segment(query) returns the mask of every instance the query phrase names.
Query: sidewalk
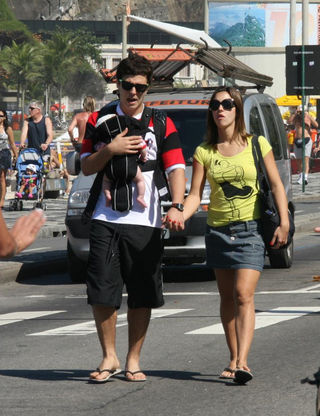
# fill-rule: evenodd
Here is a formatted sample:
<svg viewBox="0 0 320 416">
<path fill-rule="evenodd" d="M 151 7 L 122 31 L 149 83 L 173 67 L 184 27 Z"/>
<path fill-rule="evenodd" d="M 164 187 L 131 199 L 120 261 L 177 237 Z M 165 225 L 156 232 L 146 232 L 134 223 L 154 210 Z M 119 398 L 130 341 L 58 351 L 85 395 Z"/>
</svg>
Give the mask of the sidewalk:
<svg viewBox="0 0 320 416">
<path fill-rule="evenodd" d="M 4 261 L 0 261 L 0 284 L 9 281 L 18 281 L 29 276 L 34 276 L 43 273 L 55 273 L 67 270 L 67 256 L 66 251 L 60 250 L 37 254 L 30 254 L 23 256 L 20 262 L 12 260 Z M 47 206 L 45 213 L 47 217 L 46 223 L 39 234 L 40 238 L 60 237 L 66 235 L 65 218 L 67 203 L 67 199 L 61 196 L 56 199 L 43 199 Z M 305 187 L 305 192 L 302 192 L 302 186 L 297 184 L 298 175 L 293 175 L 293 198 L 294 202 L 306 202 L 311 201 L 315 202 L 319 201 L 320 208 L 320 173 L 313 173 L 309 175 L 309 183 Z M 295 218 L 296 232 L 308 231 L 312 231 L 315 225 L 320 225 L 320 210 L 318 209 L 314 213 L 303 215 L 297 212 Z M 5 208 L 2 212 L 9 229 L 20 215 L 24 215 L 33 208 L 33 202 L 24 201 L 23 211 L 9 211 Z M 9 191 L 8 192 L 5 206 L 7 209 L 10 198 L 14 198 L 14 193 Z"/>
</svg>

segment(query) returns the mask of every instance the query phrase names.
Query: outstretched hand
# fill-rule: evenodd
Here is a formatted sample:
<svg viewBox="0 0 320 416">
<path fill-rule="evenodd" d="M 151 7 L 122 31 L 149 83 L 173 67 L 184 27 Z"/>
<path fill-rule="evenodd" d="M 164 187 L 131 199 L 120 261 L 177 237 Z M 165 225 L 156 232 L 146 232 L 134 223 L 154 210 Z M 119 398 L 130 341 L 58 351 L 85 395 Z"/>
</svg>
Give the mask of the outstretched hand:
<svg viewBox="0 0 320 416">
<path fill-rule="evenodd" d="M 9 231 L 15 241 L 16 245 L 16 254 L 17 254 L 33 243 L 36 238 L 39 231 L 44 224 L 46 220 L 44 213 L 41 209 L 36 209 L 29 214 L 21 217 L 16 221 L 14 225 Z"/>
</svg>

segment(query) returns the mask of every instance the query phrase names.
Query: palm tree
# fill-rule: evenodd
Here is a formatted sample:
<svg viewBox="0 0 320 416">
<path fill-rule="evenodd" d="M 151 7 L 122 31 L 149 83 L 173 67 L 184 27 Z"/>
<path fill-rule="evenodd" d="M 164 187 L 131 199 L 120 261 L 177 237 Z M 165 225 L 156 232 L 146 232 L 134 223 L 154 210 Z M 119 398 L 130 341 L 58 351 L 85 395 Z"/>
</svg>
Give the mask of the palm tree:
<svg viewBox="0 0 320 416">
<path fill-rule="evenodd" d="M 59 118 L 61 115 L 61 100 L 74 73 L 82 68 L 88 70 L 89 67 L 93 73 L 95 71 L 88 63 L 90 59 L 93 62 L 99 62 L 100 58 L 100 53 L 96 38 L 90 34 L 82 31 L 68 31 L 58 28 L 53 34 L 51 38 L 43 45 L 42 64 L 42 75 L 45 84 L 49 103 L 53 89 L 57 89 L 58 93 L 59 107 Z"/>
<path fill-rule="evenodd" d="M 61 102 L 63 95 L 63 90 L 71 73 L 79 62 L 75 53 L 77 38 L 74 33 L 61 30 L 56 30 L 51 39 L 47 41 L 43 48 L 43 61 L 42 59 L 43 76 L 48 94 L 49 98 L 48 100 L 50 103 L 50 97 L 52 89 L 55 88 L 58 90 L 59 104 L 59 118 L 61 115 Z"/>
<path fill-rule="evenodd" d="M 9 83 L 17 88 L 17 108 L 21 109 L 23 115 L 24 113 L 25 97 L 26 91 L 31 83 L 32 82 L 39 77 L 39 72 L 41 56 L 39 46 L 38 44 L 25 43 L 18 45 L 14 40 L 11 47 L 9 46 L 4 47 L 0 52 L 0 59 L 2 67 L 4 68 L 8 75 Z M 21 93 L 21 108 L 19 105 L 19 96 Z"/>
</svg>

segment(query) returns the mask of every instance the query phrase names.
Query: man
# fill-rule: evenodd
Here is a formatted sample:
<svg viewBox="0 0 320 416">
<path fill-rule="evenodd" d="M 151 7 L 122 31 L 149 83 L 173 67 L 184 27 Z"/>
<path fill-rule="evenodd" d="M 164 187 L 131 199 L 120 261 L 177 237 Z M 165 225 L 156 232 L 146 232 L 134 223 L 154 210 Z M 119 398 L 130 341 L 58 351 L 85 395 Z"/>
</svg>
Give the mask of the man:
<svg viewBox="0 0 320 416">
<path fill-rule="evenodd" d="M 29 111 L 30 117 L 24 121 L 20 141 L 20 148 L 25 148 L 26 139 L 28 142 L 28 148 L 34 148 L 38 150 L 42 155 L 46 155 L 50 156 L 50 144 L 53 139 L 53 132 L 52 123 L 49 117 L 44 117 L 42 113 L 43 104 L 38 101 L 32 101 L 29 105 Z"/>
<path fill-rule="evenodd" d="M 79 113 L 75 114 L 69 126 L 68 131 L 70 138 L 75 150 L 80 151 L 82 141 L 84 137 L 86 126 L 87 121 L 90 115 L 94 112 L 95 108 L 95 99 L 91 96 L 86 96 L 83 102 L 83 111 Z M 78 137 L 74 137 L 73 132 L 76 127 L 78 130 Z"/>
<path fill-rule="evenodd" d="M 162 228 L 159 194 L 155 186 L 154 171 L 148 171 L 143 174 L 146 185 L 145 200 L 148 206 L 144 209 L 136 200 L 136 190 L 133 182 L 133 208 L 129 211 L 121 212 L 112 210 L 111 206 L 106 206 L 105 194 L 102 189 L 92 217 L 90 235 L 90 250 L 87 273 L 87 284 L 88 302 L 92 307 L 103 354 L 102 360 L 96 371 L 90 373 L 90 380 L 94 382 L 104 382 L 121 370 L 115 347 L 117 311 L 121 306 L 122 288 L 125 283 L 128 294 L 128 309 L 129 345 L 125 367 L 125 376 L 128 381 L 146 381 L 146 376 L 140 369 L 140 355 L 151 316 L 151 309 L 164 305 L 162 290 L 161 265 L 162 249 L 161 238 Z M 165 131 L 160 152 L 153 129 L 153 119 L 149 119 L 149 129 L 144 138 L 148 145 L 148 159 L 156 161 L 159 152 L 168 175 L 173 205 L 167 213 L 167 219 L 171 229 L 176 230 L 184 223 L 182 213 L 185 188 L 185 165 L 176 128 L 171 120 L 167 118 Z M 116 109 L 117 115 L 124 115 L 138 119 L 143 119 L 146 110 L 143 101 L 152 79 L 152 67 L 148 60 L 137 55 L 132 55 L 119 63 L 117 71 L 117 84 L 120 99 Z M 106 163 L 116 155 L 137 154 L 142 145 L 140 135 L 126 136 L 127 128 L 108 144 L 93 153 L 92 141 L 95 137 L 95 127 L 106 111 L 107 106 L 89 117 L 81 152 L 82 170 L 85 175 L 103 171 Z"/>
<path fill-rule="evenodd" d="M 297 160 L 298 170 L 300 173 L 297 183 L 302 184 L 303 177 L 302 168 L 303 142 L 302 138 L 304 134 L 305 142 L 305 167 L 304 176 L 305 184 L 308 184 L 309 163 L 309 159 L 311 155 L 312 148 L 311 131 L 311 127 L 318 128 L 318 124 L 316 120 L 309 114 L 306 106 L 304 113 L 304 131 L 302 124 L 302 107 L 301 105 L 297 107 L 296 113 L 292 114 L 288 121 L 288 124 L 293 124 L 295 131 L 294 146 L 294 150 L 295 156 Z"/>
<path fill-rule="evenodd" d="M 17 220 L 12 228 L 8 230 L 0 210 L 0 258 L 9 258 L 19 253 L 32 243 L 35 239 L 40 229 L 45 222 L 45 217 L 42 210 L 38 209 L 33 211 L 29 214 L 21 217 Z"/>
</svg>

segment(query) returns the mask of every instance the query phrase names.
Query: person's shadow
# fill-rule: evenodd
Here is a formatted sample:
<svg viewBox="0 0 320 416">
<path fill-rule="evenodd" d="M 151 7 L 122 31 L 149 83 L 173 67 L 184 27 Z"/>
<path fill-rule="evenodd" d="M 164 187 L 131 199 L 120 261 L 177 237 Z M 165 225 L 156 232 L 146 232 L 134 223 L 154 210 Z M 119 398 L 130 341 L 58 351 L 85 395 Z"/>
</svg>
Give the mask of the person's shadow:
<svg viewBox="0 0 320 416">
<path fill-rule="evenodd" d="M 32 369 L 15 369 L 11 370 L 0 369 L 0 376 L 26 379 L 30 380 L 53 381 L 65 381 L 65 380 L 90 383 L 89 378 L 90 370 L 60 369 L 30 370 Z M 184 381 L 193 381 L 207 383 L 218 383 L 232 386 L 236 386 L 238 385 L 231 380 L 218 379 L 219 374 L 203 374 L 199 372 L 180 371 L 168 370 L 151 370 L 149 371 L 143 371 L 149 379 L 156 378 Z M 125 380 L 124 371 L 113 377 L 110 381 L 114 380 L 117 378 Z"/>
</svg>

